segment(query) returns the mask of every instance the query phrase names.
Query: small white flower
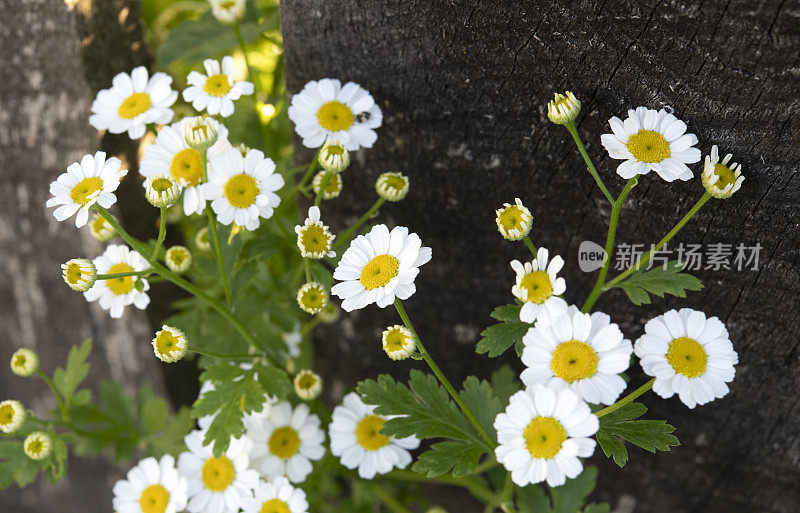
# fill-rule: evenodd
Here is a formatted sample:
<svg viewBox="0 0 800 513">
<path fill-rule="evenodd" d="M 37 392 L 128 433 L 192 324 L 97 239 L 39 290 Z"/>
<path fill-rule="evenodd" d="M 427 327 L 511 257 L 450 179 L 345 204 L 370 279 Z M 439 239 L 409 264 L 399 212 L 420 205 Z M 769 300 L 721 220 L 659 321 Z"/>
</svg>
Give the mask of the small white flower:
<svg viewBox="0 0 800 513">
<path fill-rule="evenodd" d="M 107 159 L 105 152 L 97 152 L 93 155 L 87 154 L 82 159 L 80 163 L 76 162 L 68 166 L 67 171 L 59 176 L 56 181 L 52 182 L 49 189 L 52 196 L 46 203 L 47 207 L 58 206 L 53 213 L 54 217 L 60 222 L 77 213 L 76 226 L 80 228 L 88 222 L 88 210 L 96 203 L 105 208 L 109 208 L 115 203 L 117 198 L 114 194 L 122 179 L 128 171 L 121 168 L 121 161 L 115 157 Z"/>
<path fill-rule="evenodd" d="M 358 469 L 359 476 L 363 479 L 372 479 L 377 474 L 386 474 L 394 468 L 404 469 L 412 460 L 409 451 L 419 447 L 420 441 L 414 436 L 399 439 L 381 434 L 380 431 L 388 417 L 374 414 L 375 406 L 364 404 L 358 394 L 351 392 L 344 397 L 343 404 L 334 409 L 329 429 L 332 454 L 340 458 L 342 465 L 350 469 Z"/>
<path fill-rule="evenodd" d="M 233 223 L 252 231 L 259 227 L 260 218 L 270 219 L 281 200 L 275 192 L 285 185 L 283 177 L 275 172 L 275 163 L 270 159 L 265 157 L 263 152 L 251 149 L 244 158 L 237 149 L 233 148 L 212 159 L 213 171 L 209 171 L 209 183 L 203 185 L 203 194 L 210 202 L 220 224 L 229 225 Z"/>
<path fill-rule="evenodd" d="M 13 373 L 22 377 L 28 377 L 38 370 L 39 362 L 38 355 L 32 350 L 25 348 L 20 348 L 12 354 L 10 361 L 10 366 Z"/>
<path fill-rule="evenodd" d="M 628 117 L 624 122 L 617 117 L 612 117 L 609 121 L 613 134 L 602 134 L 601 140 L 612 159 L 626 160 L 617 167 L 617 173 L 623 178 L 628 179 L 655 171 L 668 183 L 678 179 L 684 181 L 691 179 L 693 174 L 686 164 L 697 163 L 701 158 L 701 151 L 693 146 L 699 142 L 694 134 L 686 133 L 687 127 L 685 123 L 663 109 L 658 111 L 639 106 L 637 110 L 628 110 Z"/>
<path fill-rule="evenodd" d="M 181 454 L 178 460 L 178 472 L 187 478 L 189 499 L 186 509 L 191 513 L 237 513 L 243 501 L 250 495 L 258 483 L 258 473 L 248 468 L 249 460 L 248 454 L 252 444 L 246 437 L 236 439 L 231 438 L 229 447 L 219 458 L 213 457 L 213 443 L 207 446 L 202 445 L 206 432 L 195 429 L 184 438 L 188 451 Z"/>
<path fill-rule="evenodd" d="M 26 415 L 25 409 L 19 401 L 13 400 L 5 400 L 0 403 L 0 431 L 7 434 L 13 433 L 19 429 L 25 421 Z"/>
<path fill-rule="evenodd" d="M 381 126 L 383 117 L 380 109 L 368 92 L 356 83 L 348 82 L 343 87 L 338 79 L 326 79 L 308 82 L 301 91 L 293 96 L 288 111 L 288 117 L 296 124 L 295 129 L 306 147 L 316 148 L 331 140 L 337 141 L 345 146 L 346 150 L 353 151 L 363 147 L 370 149 L 378 137 L 374 130 Z"/>
<path fill-rule="evenodd" d="M 408 228 L 399 226 L 390 231 L 386 225 L 375 225 L 366 236 L 360 235 L 351 242 L 350 246 L 343 255 L 334 272 L 334 279 L 341 281 L 332 287 L 331 292 L 343 300 L 341 307 L 349 312 L 374 303 L 383 308 L 393 303 L 396 298 L 403 300 L 407 299 L 416 292 L 414 281 L 419 271 L 419 267 L 430 261 L 432 254 L 431 248 L 422 246 L 422 241 L 416 233 L 409 233 Z"/>
<path fill-rule="evenodd" d="M 324 286 L 318 282 L 307 282 L 299 290 L 297 294 L 297 302 L 301 309 L 306 312 L 313 315 L 318 313 L 327 306 L 329 299 L 328 293 Z"/>
<path fill-rule="evenodd" d="M 45 459 L 50 455 L 52 448 L 52 439 L 47 433 L 40 431 L 32 432 L 24 439 L 23 446 L 25 454 L 30 458 L 37 461 Z"/>
<path fill-rule="evenodd" d="M 400 201 L 406 197 L 409 191 L 410 181 L 408 177 L 398 172 L 385 172 L 380 175 L 376 182 L 376 191 L 378 195 L 388 201 L 395 202 Z"/>
<path fill-rule="evenodd" d="M 568 387 L 588 403 L 612 405 L 626 387 L 625 381 L 619 374 L 628 368 L 633 347 L 630 341 L 624 338 L 617 324 L 610 322 L 610 317 L 603 313 L 583 314 L 574 305 L 550 326 L 537 325 L 529 329 L 523 340 L 525 346 L 521 360 L 527 367 L 520 376 L 526 386 L 543 384 L 557 391 Z"/>
<path fill-rule="evenodd" d="M 171 247 L 166 251 L 165 258 L 165 263 L 170 270 L 177 273 L 183 273 L 192 265 L 192 256 L 190 251 L 184 246 L 177 245 Z"/>
<path fill-rule="evenodd" d="M 580 112 L 581 107 L 581 103 L 572 92 L 568 91 L 565 94 L 555 93 L 554 99 L 548 103 L 548 117 L 551 122 L 558 124 L 565 124 L 574 121 Z"/>
<path fill-rule="evenodd" d="M 401 325 L 392 325 L 382 332 L 382 346 L 387 355 L 393 360 L 402 360 L 408 358 L 414 352 L 416 345 L 413 334 L 409 329 Z"/>
<path fill-rule="evenodd" d="M 539 248 L 535 259 L 530 262 L 522 263 L 516 260 L 511 262 L 511 266 L 516 274 L 515 284 L 512 288 L 512 294 L 525 303 L 520 311 L 520 320 L 529 323 L 539 322 L 545 325 L 550 325 L 557 318 L 567 312 L 567 303 L 558 296 L 564 293 L 566 289 L 565 279 L 557 276 L 564 264 L 563 258 L 557 255 L 548 262 L 549 254 L 547 248 Z"/>
<path fill-rule="evenodd" d="M 254 85 L 247 81 L 236 81 L 236 66 L 232 56 L 224 56 L 221 62 L 213 59 L 204 59 L 205 75 L 195 71 L 190 72 L 187 78 L 188 87 L 182 93 L 185 101 L 191 102 L 194 109 L 199 112 L 206 110 L 211 115 L 231 116 L 234 111 L 233 101 L 237 100 L 243 95 L 251 95 L 254 91 Z"/>
<path fill-rule="evenodd" d="M 515 205 L 504 203 L 503 208 L 496 210 L 496 223 L 501 234 L 506 240 L 517 241 L 521 240 L 524 236 L 528 235 L 532 227 L 532 216 L 528 208 L 524 206 L 519 198 L 515 198 Z"/>
<path fill-rule="evenodd" d="M 325 190 L 322 194 L 322 199 L 327 200 L 333 199 L 339 196 L 343 187 L 343 181 L 341 175 L 337 173 L 330 172 L 330 175 L 325 186 Z M 323 170 L 314 175 L 312 182 L 313 191 L 315 195 L 319 194 L 329 172 Z"/>
<path fill-rule="evenodd" d="M 339 173 L 345 170 L 350 165 L 350 155 L 348 150 L 342 144 L 337 141 L 328 140 L 322 147 L 319 152 L 318 161 L 320 165 L 325 171 Z"/>
<path fill-rule="evenodd" d="M 326 435 L 320 428 L 320 420 L 318 416 L 310 413 L 309 407 L 305 404 L 300 404 L 293 409 L 287 400 L 271 406 L 267 415 L 260 415 L 245 419 L 246 433 L 254 442 L 251 453 L 251 467 L 259 471 L 260 475 L 270 480 L 280 476 L 287 476 L 292 483 L 303 482 L 313 469 L 311 461 L 318 461 L 324 456 L 325 450 L 323 444 Z"/>
<path fill-rule="evenodd" d="M 301 489 L 293 487 L 285 477 L 279 477 L 270 482 L 260 482 L 255 489 L 253 496 L 245 499 L 241 507 L 244 513 L 307 513 L 308 505 L 305 492 Z"/>
<path fill-rule="evenodd" d="M 295 391 L 299 398 L 306 400 L 312 400 L 319 396 L 322 390 L 322 380 L 319 375 L 310 370 L 306 369 L 296 375 L 293 381 Z"/>
<path fill-rule="evenodd" d="M 117 481 L 113 488 L 114 499 L 112 503 L 114 510 L 120 513 L 177 513 L 182 511 L 186 508 L 188 483 L 186 477 L 179 474 L 175 466 L 175 459 L 170 455 L 164 455 L 159 461 L 152 457 L 143 459 L 127 473 L 127 479 Z"/>
<path fill-rule="evenodd" d="M 703 171 L 701 177 L 704 188 L 714 197 L 720 199 L 725 199 L 730 197 L 741 188 L 744 177 L 741 173 L 741 165 L 735 162 L 731 163 L 732 154 L 728 153 L 720 163 L 718 148 L 715 144 L 712 148 L 711 154 L 706 156 Z"/>
<path fill-rule="evenodd" d="M 316 206 L 311 206 L 308 211 L 308 216 L 302 226 L 298 225 L 294 229 L 297 235 L 297 245 L 303 257 L 308 258 L 320 259 L 326 257 L 335 257 L 336 253 L 330 249 L 336 236 L 331 233 L 328 226 L 324 225 L 320 219 L 320 209 Z"/>
<path fill-rule="evenodd" d="M 519 486 L 546 481 L 549 486 L 554 487 L 564 484 L 567 478 L 574 478 L 584 470 L 580 458 L 589 458 L 593 453 L 597 442 L 590 437 L 598 431 L 599 425 L 598 418 L 592 414 L 588 405 L 571 390 L 565 389 L 557 392 L 542 385 L 536 385 L 511 396 L 509 406 L 495 418 L 494 426 L 497 431 L 499 445 L 495 450 L 497 460 L 510 472 L 513 482 Z"/>
<path fill-rule="evenodd" d="M 106 242 L 113 238 L 115 234 L 114 228 L 102 215 L 95 213 L 88 225 L 92 237 L 101 242 Z"/>
<path fill-rule="evenodd" d="M 62 271 L 62 276 L 64 280 L 71 289 L 80 292 L 85 292 L 89 290 L 95 282 L 97 273 L 95 266 L 90 260 L 81 258 L 79 259 L 72 259 L 61 265 Z"/>
<path fill-rule="evenodd" d="M 181 330 L 167 325 L 163 325 L 161 330 L 158 331 L 152 341 L 152 347 L 157 358 L 166 363 L 173 363 L 179 360 L 185 355 L 187 348 L 187 340 L 185 335 Z"/>
<path fill-rule="evenodd" d="M 222 23 L 233 24 L 239 21 L 244 15 L 246 8 L 246 0 L 209 0 L 211 7 L 213 16 Z"/>
<path fill-rule="evenodd" d="M 171 206 L 178 200 L 181 192 L 181 188 L 168 172 L 151 175 L 143 183 L 146 198 L 151 205 L 159 208 Z"/>
<path fill-rule="evenodd" d="M 103 280 L 96 280 L 92 288 L 84 293 L 85 299 L 90 302 L 98 301 L 101 308 L 109 311 L 112 318 L 121 318 L 125 307 L 132 304 L 143 311 L 151 301 L 146 293 L 149 288 L 149 283 L 145 278 L 129 276 Z M 151 266 L 139 253 L 123 245 L 109 245 L 103 254 L 95 258 L 93 262 L 98 274 L 114 274 L 148 270 Z M 137 290 L 136 283 L 140 279 L 142 283 L 142 291 Z"/>
<path fill-rule="evenodd" d="M 738 364 L 738 355 L 734 349 L 724 324 L 716 317 L 706 318 L 705 313 L 686 308 L 679 311 L 671 310 L 649 321 L 645 326 L 645 332 L 635 343 L 634 350 L 645 373 L 656 378 L 653 387 L 655 393 L 666 399 L 677 393 L 681 401 L 690 408 L 724 397 L 729 392 L 728 383 L 734 379 L 735 373 L 734 365 Z"/>
<path fill-rule="evenodd" d="M 171 89 L 172 77 L 159 71 L 150 78 L 147 70 L 143 65 L 132 70 L 130 75 L 123 72 L 116 75 L 112 81 L 112 88 L 101 90 L 92 104 L 92 114 L 89 119 L 90 124 L 97 130 L 106 130 L 117 135 L 126 131 L 131 139 L 140 139 L 145 133 L 147 124 L 166 124 L 172 120 L 174 114 L 171 107 L 179 94 Z"/>
</svg>

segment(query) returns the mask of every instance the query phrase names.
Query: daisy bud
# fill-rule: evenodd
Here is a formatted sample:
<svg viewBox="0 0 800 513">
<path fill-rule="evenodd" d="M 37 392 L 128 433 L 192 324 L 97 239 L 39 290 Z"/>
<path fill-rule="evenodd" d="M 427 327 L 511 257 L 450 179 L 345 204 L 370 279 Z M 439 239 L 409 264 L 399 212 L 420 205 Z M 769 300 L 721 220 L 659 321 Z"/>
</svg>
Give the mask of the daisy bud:
<svg viewBox="0 0 800 513">
<path fill-rule="evenodd" d="M 315 195 L 319 193 L 326 176 L 329 176 L 324 192 L 322 194 L 322 199 L 327 200 L 333 199 L 339 196 L 343 187 L 342 179 L 340 174 L 327 171 L 320 171 L 313 179 L 312 184 Z"/>
<path fill-rule="evenodd" d="M 345 170 L 350 165 L 350 156 L 348 150 L 340 143 L 333 141 L 329 141 L 323 145 L 320 151 L 318 159 L 320 165 L 325 171 L 339 173 Z"/>
<path fill-rule="evenodd" d="M 152 341 L 153 350 L 157 358 L 166 363 L 173 363 L 178 361 L 185 355 L 187 348 L 187 341 L 184 333 L 179 329 L 165 325 L 163 325 L 161 330 L 157 332 L 155 337 Z"/>
<path fill-rule="evenodd" d="M 37 371 L 39 363 L 38 355 L 32 350 L 25 348 L 21 348 L 12 354 L 10 365 L 13 373 L 22 377 L 27 377 Z"/>
<path fill-rule="evenodd" d="M 166 251 L 165 260 L 166 266 L 172 271 L 178 273 L 183 273 L 192 265 L 192 256 L 190 251 L 184 246 L 177 245 L 171 247 Z"/>
<path fill-rule="evenodd" d="M 322 390 L 322 381 L 319 375 L 310 370 L 303 370 L 296 375 L 293 381 L 295 391 L 298 397 L 304 400 L 312 400 L 318 397 Z"/>
<path fill-rule="evenodd" d="M 62 275 L 64 280 L 68 285 L 72 289 L 79 292 L 86 292 L 92 287 L 95 281 L 97 272 L 95 266 L 90 260 L 81 258 L 82 259 L 72 259 L 62 265 Z"/>
<path fill-rule="evenodd" d="M 243 143 L 241 143 L 235 147 L 238 149 L 242 155 L 244 158 L 250 150 L 252 149 Z"/>
<path fill-rule="evenodd" d="M 735 162 L 731 162 L 732 154 L 727 154 L 720 162 L 718 148 L 715 144 L 712 148 L 711 154 L 706 156 L 704 164 L 704 168 L 701 176 L 703 187 L 714 197 L 720 199 L 725 199 L 730 197 L 739 190 L 744 179 L 741 173 L 741 165 Z"/>
<path fill-rule="evenodd" d="M 5 400 L 0 403 L 0 431 L 7 434 L 13 433 L 19 429 L 24 422 L 26 415 L 24 407 L 19 401 L 13 400 Z"/>
<path fill-rule="evenodd" d="M 384 350 L 389 357 L 394 360 L 403 360 L 411 356 L 414 351 L 416 346 L 413 334 L 409 329 L 404 326 L 399 325 L 395 325 L 387 328 L 382 335 L 382 345 Z"/>
<path fill-rule="evenodd" d="M 398 172 L 387 172 L 380 175 L 376 182 L 376 190 L 379 196 L 389 201 L 395 202 L 400 201 L 405 198 L 409 190 L 409 186 L 410 182 L 408 177 Z"/>
<path fill-rule="evenodd" d="M 302 257 L 307 258 L 320 259 L 326 257 L 335 257 L 336 253 L 330 250 L 335 237 L 330 231 L 328 226 L 324 225 L 320 219 L 320 211 L 318 206 L 311 206 L 308 211 L 308 216 L 302 225 L 295 226 L 295 231 L 297 235 L 297 245 L 300 250 Z"/>
<path fill-rule="evenodd" d="M 90 233 L 92 237 L 101 242 L 105 242 L 114 237 L 115 233 L 114 229 L 112 226 L 102 215 L 95 213 L 89 224 Z"/>
<path fill-rule="evenodd" d="M 212 14 L 219 22 L 227 24 L 233 24 L 239 21 L 243 16 L 245 12 L 246 0 L 208 0 L 211 6 Z"/>
<path fill-rule="evenodd" d="M 182 122 L 183 133 L 185 141 L 190 147 L 199 151 L 204 151 L 214 145 L 218 139 L 217 122 L 211 118 L 204 116 L 197 116 L 190 118 L 185 118 Z"/>
<path fill-rule="evenodd" d="M 515 205 L 504 203 L 503 208 L 496 210 L 496 222 L 500 233 L 505 239 L 513 241 L 518 241 L 530 233 L 532 226 L 532 216 L 529 210 L 524 206 L 519 198 L 515 198 Z"/>
<path fill-rule="evenodd" d="M 52 440 L 49 435 L 41 431 L 37 431 L 28 435 L 23 442 L 24 452 L 30 458 L 37 461 L 46 458 L 50 454 L 52 447 Z"/>
<path fill-rule="evenodd" d="M 329 295 L 324 286 L 318 282 L 308 282 L 301 287 L 297 294 L 297 302 L 301 309 L 306 312 L 313 315 L 321 311 L 327 306 L 329 299 Z"/>
<path fill-rule="evenodd" d="M 178 199 L 181 192 L 181 188 L 176 181 L 172 179 L 170 175 L 165 173 L 151 175 L 144 181 L 145 194 L 147 199 L 150 204 L 158 208 L 172 206 Z"/>
<path fill-rule="evenodd" d="M 195 237 L 195 243 L 198 248 L 202 251 L 208 251 L 211 247 L 209 236 L 208 227 L 202 227 L 197 233 Z"/>
<path fill-rule="evenodd" d="M 340 311 L 338 307 L 332 302 L 328 302 L 328 303 L 317 315 L 320 321 L 325 324 L 331 324 L 335 323 L 339 319 Z"/>
<path fill-rule="evenodd" d="M 548 117 L 550 121 L 556 124 L 565 124 L 573 122 L 577 117 L 580 112 L 581 107 L 581 103 L 572 92 L 567 91 L 566 95 L 558 93 L 554 94 L 554 99 L 548 103 Z"/>
</svg>

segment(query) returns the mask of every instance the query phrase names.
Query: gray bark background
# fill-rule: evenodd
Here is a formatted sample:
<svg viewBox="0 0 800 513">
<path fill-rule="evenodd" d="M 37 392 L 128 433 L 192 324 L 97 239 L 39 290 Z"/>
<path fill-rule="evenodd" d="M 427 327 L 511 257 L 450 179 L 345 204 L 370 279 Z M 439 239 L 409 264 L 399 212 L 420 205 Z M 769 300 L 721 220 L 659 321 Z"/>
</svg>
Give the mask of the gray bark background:
<svg viewBox="0 0 800 513">
<path fill-rule="evenodd" d="M 40 379 L 14 377 L 7 364 L 17 347 L 29 347 L 39 354 L 42 368 L 47 372 L 64 365 L 69 348 L 90 336 L 95 342 L 87 384 L 91 387 L 106 378 L 121 382 L 129 391 L 146 382 L 159 389 L 162 379 L 148 342 L 152 335 L 144 313 L 130 308 L 121 320 L 114 320 L 97 306 L 86 303 L 81 294 L 68 289 L 61 277 L 60 264 L 73 257 L 95 257 L 104 247 L 89 236 L 87 229 L 77 230 L 72 219 L 60 224 L 52 217 L 52 209 L 45 209 L 49 183 L 82 155 L 102 149 L 121 158 L 132 171 L 124 186 L 133 186 L 137 147 L 124 137 L 106 137 L 101 141 L 88 123 L 91 103 L 98 88 L 107 87 L 115 73 L 149 61 L 143 43 L 138 1 L 129 0 L 0 0 L 0 61 L 4 67 L 0 95 L 0 263 L 0 326 L 4 332 L 0 346 L 0 398 L 17 398 L 42 417 L 56 403 Z M 112 467 L 104 458 L 70 458 L 67 477 L 54 488 L 42 478 L 22 492 L 14 486 L 0 493 L 0 512 L 103 512 L 111 510 L 111 487 L 127 469 Z"/>
<path fill-rule="evenodd" d="M 358 154 L 344 177 L 346 189 L 338 201 L 323 204 L 323 215 L 337 229 L 365 211 L 374 198 L 373 181 L 382 171 L 399 170 L 411 176 L 411 193 L 403 203 L 382 208 L 382 220 L 411 227 L 435 253 L 417 280 L 417 294 L 405 304 L 421 335 L 451 378 L 487 374 L 497 363 L 472 352 L 493 306 L 509 302 L 513 277 L 508 260 L 528 257 L 525 245 L 503 242 L 494 225 L 494 209 L 518 195 L 534 211 L 534 242 L 566 257 L 567 299 L 580 304 L 588 294 L 596 275 L 582 273 L 577 266 L 577 247 L 583 239 L 603 243 L 610 209 L 587 172 L 566 130 L 547 122 L 545 104 L 555 91 L 572 90 L 585 102 L 578 126 L 607 185 L 616 195 L 624 185 L 598 140 L 608 130 L 607 119 L 640 105 L 654 108 L 670 106 L 698 137 L 704 154 L 716 143 L 743 165 L 746 182 L 734 199 L 710 202 L 674 242 L 763 245 L 759 271 L 699 271 L 706 288 L 684 300 L 671 298 L 645 308 L 632 308 L 620 290 L 607 293 L 595 307 L 612 315 L 631 340 L 642 334 L 644 321 L 672 307 L 691 306 L 725 320 L 741 360 L 730 396 L 690 412 L 677 399 L 663 401 L 651 394 L 645 400 L 652 417 L 670 419 L 683 445 L 666 454 L 653 455 L 633 448 L 629 465 L 621 471 L 600 454 L 594 457 L 602 472 L 596 498 L 635 504 L 636 512 L 795 512 L 800 501 L 800 411 L 798 407 L 800 282 L 797 247 L 800 242 L 800 183 L 797 176 L 800 57 L 800 6 L 796 1 L 614 2 L 471 1 L 293 0 L 281 4 L 288 90 L 297 93 L 306 81 L 326 77 L 354 80 L 370 90 L 385 112 L 376 148 Z M 380 329 L 398 320 L 392 312 L 373 307 L 345 316 L 341 326 L 319 333 L 316 357 L 334 393 L 385 370 L 406 377 L 409 364 L 390 364 L 378 345 Z M 666 233 L 703 192 L 699 181 L 667 184 L 653 174 L 641 180 L 622 212 L 618 243 L 653 243 Z M 638 365 L 631 372 L 635 384 L 644 381 Z M 308 162 L 313 153 L 303 149 L 297 161 Z"/>
</svg>

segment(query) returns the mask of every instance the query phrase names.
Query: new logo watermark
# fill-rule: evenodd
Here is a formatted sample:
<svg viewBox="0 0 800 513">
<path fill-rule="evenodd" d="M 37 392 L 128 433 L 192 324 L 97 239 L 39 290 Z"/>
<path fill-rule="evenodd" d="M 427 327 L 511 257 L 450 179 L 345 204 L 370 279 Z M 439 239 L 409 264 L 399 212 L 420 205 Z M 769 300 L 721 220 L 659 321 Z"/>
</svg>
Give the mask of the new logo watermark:
<svg viewBox="0 0 800 513">
<path fill-rule="evenodd" d="M 643 270 L 647 270 L 657 267 L 666 267 L 668 262 L 676 260 L 684 264 L 683 271 L 710 270 L 759 270 L 760 251 L 764 248 L 758 243 L 751 245 L 740 243 L 736 245 L 720 243 L 706 244 L 681 243 L 673 247 L 667 245 L 652 254 Z M 654 250 L 656 245 L 632 244 L 620 244 L 614 252 L 615 258 L 609 267 L 620 271 L 635 266 L 646 252 Z M 584 241 L 579 245 L 578 260 L 580 269 L 584 272 L 593 272 L 600 268 L 608 257 L 603 247 L 591 241 Z"/>
<path fill-rule="evenodd" d="M 584 272 L 592 272 L 601 268 L 608 257 L 604 248 L 596 243 L 589 241 L 584 241 L 580 244 L 579 249 L 578 260 L 580 269 Z"/>
</svg>

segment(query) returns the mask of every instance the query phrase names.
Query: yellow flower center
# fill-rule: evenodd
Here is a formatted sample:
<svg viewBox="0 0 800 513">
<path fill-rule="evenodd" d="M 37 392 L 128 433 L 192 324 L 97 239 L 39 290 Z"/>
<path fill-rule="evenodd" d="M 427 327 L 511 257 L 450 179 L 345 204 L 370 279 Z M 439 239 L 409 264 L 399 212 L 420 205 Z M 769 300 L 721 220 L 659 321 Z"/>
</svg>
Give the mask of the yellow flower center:
<svg viewBox="0 0 800 513">
<path fill-rule="evenodd" d="M 286 503 L 280 499 L 274 498 L 263 503 L 259 513 L 291 513 L 290 509 Z"/>
<path fill-rule="evenodd" d="M 405 345 L 406 336 L 398 329 L 393 329 L 388 332 L 386 339 L 386 349 L 391 352 L 398 351 L 403 349 Z"/>
<path fill-rule="evenodd" d="M 161 330 L 156 338 L 156 347 L 159 353 L 165 356 L 175 350 L 179 350 L 178 343 L 180 340 L 167 330 Z"/>
<path fill-rule="evenodd" d="M 627 148 L 639 162 L 654 163 L 662 161 L 670 156 L 670 151 L 669 144 L 666 140 L 663 135 L 655 131 L 643 129 L 630 137 L 627 143 Z"/>
<path fill-rule="evenodd" d="M 97 233 L 101 233 L 108 230 L 112 230 L 111 226 L 106 219 L 101 216 L 97 215 L 91 223 L 92 230 Z"/>
<path fill-rule="evenodd" d="M 70 193 L 70 197 L 74 202 L 85 206 L 89 201 L 95 197 L 97 192 L 101 191 L 103 187 L 103 182 L 101 178 L 97 177 L 89 177 L 83 179 L 73 187 Z"/>
<path fill-rule="evenodd" d="M 304 390 L 308 390 L 314 387 L 317 382 L 317 378 L 311 374 L 303 374 L 298 380 L 297 384 L 299 388 Z"/>
<path fill-rule="evenodd" d="M 729 185 L 736 183 L 736 178 L 734 172 L 724 164 L 717 163 L 714 168 L 714 173 L 718 176 L 718 180 L 715 182 L 714 186 L 719 189 L 725 189 Z"/>
<path fill-rule="evenodd" d="M 693 339 L 686 337 L 681 337 L 671 341 L 666 357 L 675 372 L 690 378 L 694 378 L 700 376 L 705 373 L 707 361 L 707 354 L 702 345 Z"/>
<path fill-rule="evenodd" d="M 356 430 L 357 443 L 365 449 L 369 451 L 375 451 L 389 444 L 390 440 L 387 436 L 379 432 L 386 420 L 376 415 L 371 415 L 363 418 L 357 425 Z"/>
<path fill-rule="evenodd" d="M 116 295 L 123 295 L 131 292 L 134 288 L 134 276 L 127 276 L 125 277 L 118 277 L 105 280 L 106 286 Z M 134 270 L 131 266 L 125 263 L 119 263 L 114 265 L 108 270 L 107 274 L 116 274 L 120 273 L 133 272 Z"/>
<path fill-rule="evenodd" d="M 533 302 L 537 304 L 542 304 L 546 300 L 552 296 L 553 288 L 549 275 L 544 271 L 533 271 L 524 275 L 520 283 L 520 288 L 527 290 L 527 301 Z"/>
<path fill-rule="evenodd" d="M 364 286 L 366 290 L 370 290 L 387 285 L 391 279 L 397 276 L 399 271 L 399 261 L 393 256 L 386 254 L 376 256 L 365 265 L 362 270 L 360 276 L 360 283 Z"/>
<path fill-rule="evenodd" d="M 407 182 L 403 177 L 395 175 L 388 175 L 385 177 L 384 184 L 385 186 L 395 190 L 400 191 L 404 189 L 407 184 Z"/>
<path fill-rule="evenodd" d="M 144 92 L 139 93 L 134 93 L 123 101 L 118 108 L 118 116 L 125 119 L 132 119 L 148 110 L 152 105 L 151 100 L 148 94 Z"/>
<path fill-rule="evenodd" d="M 25 446 L 25 451 L 29 454 L 33 456 L 38 456 L 43 453 L 45 445 L 43 440 L 39 438 L 34 439 L 29 441 L 26 447 Z"/>
<path fill-rule="evenodd" d="M 227 74 L 218 74 L 207 78 L 204 87 L 204 91 L 210 95 L 219 97 L 224 96 L 230 91 L 231 87 Z"/>
<path fill-rule="evenodd" d="M 153 484 L 144 489 L 140 497 L 139 502 L 140 507 L 143 513 L 164 513 L 169 503 L 170 494 L 161 484 Z"/>
<path fill-rule="evenodd" d="M 221 3 L 220 6 L 224 9 L 229 9 L 233 7 L 236 3 L 234 0 L 229 0 Z"/>
<path fill-rule="evenodd" d="M 226 198 L 231 205 L 236 208 L 246 208 L 254 204 L 256 196 L 259 194 L 260 190 L 256 181 L 253 177 L 244 173 L 241 173 L 230 178 L 226 183 L 224 189 L 224 193 Z"/>
<path fill-rule="evenodd" d="M 203 483 L 207 489 L 216 492 L 220 492 L 228 488 L 235 478 L 235 469 L 233 463 L 224 455 L 219 458 L 211 457 L 204 462 L 201 473 Z"/>
<path fill-rule="evenodd" d="M 0 406 L 0 424 L 4 425 L 9 424 L 13 421 L 16 412 L 13 406 L 9 404 L 4 404 L 6 405 Z"/>
<path fill-rule="evenodd" d="M 339 174 L 332 174 L 328 180 L 328 182 L 325 188 L 325 193 L 333 193 L 337 192 L 341 190 L 341 179 Z M 324 183 L 324 176 L 323 181 Z"/>
<path fill-rule="evenodd" d="M 186 250 L 178 248 L 179 249 L 170 249 L 167 253 L 167 259 L 171 261 L 175 266 L 179 266 L 186 261 L 189 255 Z"/>
<path fill-rule="evenodd" d="M 193 186 L 198 184 L 202 178 L 202 157 L 198 150 L 191 148 L 187 148 L 176 153 L 173 157 L 169 168 L 171 176 L 180 184 L 184 184 L 187 186 Z"/>
<path fill-rule="evenodd" d="M 323 128 L 332 132 L 347 130 L 352 126 L 354 120 L 354 116 L 352 111 L 349 107 L 342 103 L 334 100 L 326 103 L 320 107 L 317 113 L 317 118 L 320 124 Z"/>
<path fill-rule="evenodd" d="M 326 147 L 326 152 L 331 155 L 339 156 L 343 155 L 345 150 L 342 146 L 336 145 L 331 145 Z"/>
<path fill-rule="evenodd" d="M 17 354 L 14 359 L 13 366 L 16 368 L 22 368 L 26 367 L 27 359 L 24 354 Z"/>
<path fill-rule="evenodd" d="M 500 223 L 506 231 L 507 231 L 524 226 L 525 222 L 521 208 L 515 205 L 507 207 L 500 213 L 499 218 Z"/>
<path fill-rule="evenodd" d="M 283 459 L 288 459 L 298 452 L 300 445 L 300 440 L 297 432 L 293 427 L 285 426 L 274 430 L 268 442 L 270 452 L 276 456 Z"/>
<path fill-rule="evenodd" d="M 66 272 L 66 280 L 71 284 L 77 284 L 82 278 L 84 274 L 82 269 L 80 265 L 72 261 L 67 267 Z"/>
<path fill-rule="evenodd" d="M 526 446 L 532 457 L 549 459 L 555 457 L 561 449 L 563 443 L 567 438 L 567 434 L 565 429 L 560 422 L 551 417 L 544 417 L 540 416 L 533 419 L 523 431 L 523 436 L 525 440 Z"/>
<path fill-rule="evenodd" d="M 556 348 L 552 355 L 551 368 L 554 375 L 570 383 L 578 380 L 592 377 L 597 371 L 598 358 L 596 353 L 590 345 L 576 340 L 571 340 L 562 343 Z"/>
<path fill-rule="evenodd" d="M 151 187 L 158 192 L 164 192 L 169 190 L 173 187 L 173 182 L 165 178 L 157 178 L 151 183 Z"/>
<path fill-rule="evenodd" d="M 306 308 L 313 309 L 322 309 L 324 305 L 325 294 L 317 287 L 309 287 L 304 293 L 301 297 L 301 301 Z"/>
<path fill-rule="evenodd" d="M 322 227 L 315 225 L 308 225 L 303 228 L 300 235 L 302 244 L 306 252 L 313 253 L 321 253 L 329 251 L 330 242 L 329 238 Z"/>
</svg>

